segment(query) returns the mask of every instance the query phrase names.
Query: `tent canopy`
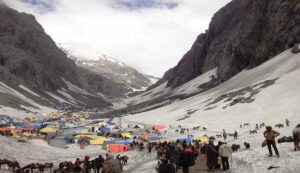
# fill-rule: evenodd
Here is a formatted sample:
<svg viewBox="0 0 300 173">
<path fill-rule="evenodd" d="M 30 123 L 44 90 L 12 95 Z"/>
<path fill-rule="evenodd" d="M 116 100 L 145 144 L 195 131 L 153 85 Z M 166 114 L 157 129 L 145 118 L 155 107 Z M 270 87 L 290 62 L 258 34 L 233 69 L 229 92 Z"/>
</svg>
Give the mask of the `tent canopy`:
<svg viewBox="0 0 300 173">
<path fill-rule="evenodd" d="M 208 142 L 210 140 L 206 137 L 196 137 L 195 140 L 199 142 Z"/>
<path fill-rule="evenodd" d="M 128 146 L 123 144 L 108 144 L 107 149 L 108 152 L 123 152 L 128 151 Z"/>
<path fill-rule="evenodd" d="M 180 138 L 182 139 L 177 139 L 177 141 L 184 143 L 189 143 L 193 142 L 193 139 L 191 138 Z"/>
<path fill-rule="evenodd" d="M 165 129 L 166 127 L 163 125 L 161 125 L 157 124 L 153 126 L 153 129 L 158 131 L 161 130 Z"/>
<path fill-rule="evenodd" d="M 57 131 L 58 130 L 50 127 L 46 127 L 42 129 L 41 128 L 40 132 L 45 133 L 56 133 Z"/>
<path fill-rule="evenodd" d="M 11 131 L 15 129 L 12 128 L 0 128 L 0 132 Z"/>
<path fill-rule="evenodd" d="M 124 138 L 132 138 L 131 134 L 127 132 L 123 132 L 122 134 L 121 132 L 121 136 Z"/>
<path fill-rule="evenodd" d="M 90 144 L 93 145 L 100 145 L 104 144 L 105 139 L 103 138 L 100 138 L 96 139 L 90 140 Z"/>
</svg>

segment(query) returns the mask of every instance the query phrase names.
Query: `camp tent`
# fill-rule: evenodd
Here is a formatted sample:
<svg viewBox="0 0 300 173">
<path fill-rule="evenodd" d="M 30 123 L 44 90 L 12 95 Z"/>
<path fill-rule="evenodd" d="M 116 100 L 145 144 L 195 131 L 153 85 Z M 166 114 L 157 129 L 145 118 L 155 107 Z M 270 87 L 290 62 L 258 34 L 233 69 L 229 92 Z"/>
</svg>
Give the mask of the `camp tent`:
<svg viewBox="0 0 300 173">
<path fill-rule="evenodd" d="M 91 145 L 100 145 L 104 144 L 104 142 L 106 138 L 100 138 L 96 139 L 91 139 L 90 142 Z"/>
<path fill-rule="evenodd" d="M 180 138 L 182 139 L 177 139 L 178 142 L 186 143 L 190 143 L 194 141 L 193 140 L 192 138 Z"/>
<path fill-rule="evenodd" d="M 50 127 L 46 127 L 42 129 L 41 128 L 40 132 L 45 133 L 56 133 L 57 131 L 58 130 Z"/>
<path fill-rule="evenodd" d="M 148 139 L 151 140 L 159 140 L 163 138 L 164 137 L 158 136 L 152 136 Z"/>
<path fill-rule="evenodd" d="M 200 142 L 208 142 L 210 140 L 206 137 L 198 137 L 194 139 L 197 141 Z"/>
<path fill-rule="evenodd" d="M 124 152 L 128 151 L 128 146 L 123 144 L 108 144 L 107 149 L 108 152 Z"/>
<path fill-rule="evenodd" d="M 83 137 L 87 137 L 93 139 L 93 140 L 100 139 L 106 139 L 106 137 L 94 135 L 84 134 L 82 135 L 77 135 L 73 138 L 78 139 L 79 139 Z"/>
<path fill-rule="evenodd" d="M 132 143 L 133 142 L 130 142 L 126 140 L 122 140 L 120 141 L 116 141 L 117 144 L 121 144 L 128 145 Z"/>
<path fill-rule="evenodd" d="M 131 133 L 126 132 L 122 132 L 124 133 L 121 133 L 121 136 L 124 138 L 131 138 L 133 137 L 129 134 Z"/>
<path fill-rule="evenodd" d="M 163 125 L 161 125 L 157 124 L 153 126 L 153 129 L 158 131 L 161 130 L 165 129 L 166 127 Z"/>
<path fill-rule="evenodd" d="M 110 132 L 110 128 L 104 127 L 100 129 L 102 133 L 106 133 Z"/>
<path fill-rule="evenodd" d="M 0 128 L 0 132 L 3 132 L 15 130 L 12 128 Z"/>
</svg>

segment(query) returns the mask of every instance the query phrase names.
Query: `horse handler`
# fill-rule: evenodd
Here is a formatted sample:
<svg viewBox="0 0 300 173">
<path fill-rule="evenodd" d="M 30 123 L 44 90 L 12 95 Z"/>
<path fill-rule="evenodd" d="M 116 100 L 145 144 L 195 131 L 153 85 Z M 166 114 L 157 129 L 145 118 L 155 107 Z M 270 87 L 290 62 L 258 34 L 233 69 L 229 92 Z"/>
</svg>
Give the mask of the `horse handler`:
<svg viewBox="0 0 300 173">
<path fill-rule="evenodd" d="M 266 129 L 267 130 L 263 133 L 265 138 L 266 138 L 268 148 L 269 152 L 269 156 L 270 158 L 273 154 L 272 153 L 272 149 L 271 147 L 272 145 L 277 156 L 278 157 L 279 157 L 279 153 L 277 148 L 276 145 L 275 138 L 281 134 L 276 131 L 271 129 L 273 128 L 271 126 L 267 126 Z"/>
</svg>

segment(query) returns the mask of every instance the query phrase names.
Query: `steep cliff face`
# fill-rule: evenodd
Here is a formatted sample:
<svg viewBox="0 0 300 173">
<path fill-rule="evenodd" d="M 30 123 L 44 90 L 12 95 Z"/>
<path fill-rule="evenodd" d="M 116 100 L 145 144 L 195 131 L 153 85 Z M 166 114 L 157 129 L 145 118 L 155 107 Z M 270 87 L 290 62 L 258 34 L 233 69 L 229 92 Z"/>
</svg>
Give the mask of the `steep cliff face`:
<svg viewBox="0 0 300 173">
<path fill-rule="evenodd" d="M 122 87 L 113 81 L 104 77 L 76 66 L 75 62 L 69 59 L 63 51 L 57 47 L 53 40 L 47 35 L 42 27 L 32 15 L 21 13 L 9 8 L 3 4 L 0 4 L 0 82 L 15 89 L 20 90 L 20 86 L 25 86 L 32 91 L 37 92 L 46 97 L 43 93 L 50 92 L 66 100 L 72 99 L 72 103 L 88 104 L 100 107 L 106 107 L 110 105 L 104 98 L 111 99 L 125 97 Z M 48 101 L 60 101 L 52 98 Z M 39 103 L 48 106 L 50 106 L 40 101 Z M 16 103 L 15 105 L 22 105 L 22 103 Z M 41 98 L 36 98 L 36 100 L 41 100 Z M 19 99 L 13 99 L 16 101 Z"/>
<path fill-rule="evenodd" d="M 165 81 L 169 81 L 167 85 L 173 88 L 177 87 L 198 76 L 216 67 L 218 68 L 217 78 L 218 82 L 223 82 L 227 80 L 244 69 L 256 67 L 286 49 L 292 47 L 296 43 L 300 42 L 300 0 L 295 0 L 233 0 L 214 15 L 208 29 L 205 33 L 200 34 L 191 48 L 174 68 L 170 69 L 158 83 Z"/>
</svg>

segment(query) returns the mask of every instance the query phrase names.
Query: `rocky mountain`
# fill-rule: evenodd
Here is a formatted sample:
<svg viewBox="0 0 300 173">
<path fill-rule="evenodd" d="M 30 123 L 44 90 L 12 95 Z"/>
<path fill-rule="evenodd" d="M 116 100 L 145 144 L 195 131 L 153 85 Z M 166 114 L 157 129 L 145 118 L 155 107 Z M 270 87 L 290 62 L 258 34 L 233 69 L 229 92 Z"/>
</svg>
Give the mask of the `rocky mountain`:
<svg viewBox="0 0 300 173">
<path fill-rule="evenodd" d="M 114 59 L 105 55 L 101 55 L 103 56 L 99 56 L 97 60 L 75 59 L 75 61 L 78 66 L 88 70 L 96 73 L 124 86 L 125 86 L 124 90 L 127 91 L 127 94 L 134 92 L 140 91 L 144 91 L 147 88 L 155 83 L 160 79 L 149 75 L 142 74 L 135 69 L 118 60 Z"/>
<path fill-rule="evenodd" d="M 83 68 L 78 68 L 72 60 L 68 59 L 66 55 L 45 32 L 41 25 L 36 21 L 35 17 L 29 14 L 20 13 L 0 3 L 0 69 L 1 93 L 2 98 L 0 104 L 5 107 L 21 108 L 25 104 L 28 106 L 34 107 L 28 100 L 20 99 L 20 96 L 28 98 L 41 105 L 49 106 L 49 102 L 55 102 L 63 100 L 75 104 L 86 104 L 102 108 L 106 107 L 111 104 L 105 98 L 114 98 L 125 97 L 122 85 L 115 83 L 114 81 L 96 74 Z M 8 94 L 7 89 L 13 92 Z"/>
<path fill-rule="evenodd" d="M 150 88 L 153 88 L 166 81 L 171 88 L 175 88 L 200 75 L 208 71 L 217 67 L 217 82 L 221 83 L 229 79 L 244 69 L 250 69 L 257 66 L 273 57 L 284 50 L 291 47 L 296 43 L 300 42 L 300 1 L 298 0 L 233 0 L 214 15 L 207 31 L 199 35 L 191 48 L 174 68 L 170 69 L 157 84 Z"/>
<path fill-rule="evenodd" d="M 222 8 L 214 15 L 206 32 L 199 35 L 189 51 L 183 57 L 176 66 L 167 71 L 161 80 L 147 89 L 147 92 L 126 100 L 114 107 L 121 108 L 127 107 L 124 112 L 140 112 L 164 106 L 180 100 L 186 99 L 217 87 L 243 71 L 252 69 L 271 59 L 275 56 L 287 49 L 294 47 L 293 52 L 295 53 L 299 52 L 298 44 L 300 41 L 300 0 L 251 0 L 233 0 Z"/>
</svg>

